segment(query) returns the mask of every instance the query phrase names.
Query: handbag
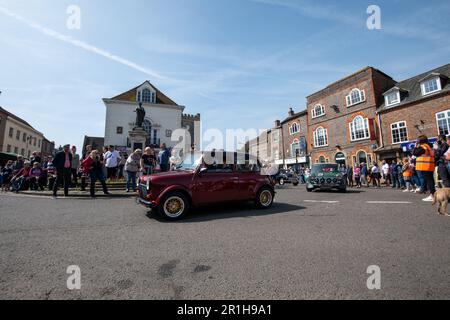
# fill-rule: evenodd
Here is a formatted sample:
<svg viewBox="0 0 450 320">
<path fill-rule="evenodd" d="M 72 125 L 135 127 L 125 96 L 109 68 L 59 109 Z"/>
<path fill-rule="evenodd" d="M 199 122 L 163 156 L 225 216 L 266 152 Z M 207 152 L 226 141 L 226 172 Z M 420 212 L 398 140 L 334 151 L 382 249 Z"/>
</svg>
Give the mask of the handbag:
<svg viewBox="0 0 450 320">
<path fill-rule="evenodd" d="M 445 161 L 450 161 L 450 148 L 449 148 L 444 155 L 444 157 L 443 155 Z"/>
</svg>

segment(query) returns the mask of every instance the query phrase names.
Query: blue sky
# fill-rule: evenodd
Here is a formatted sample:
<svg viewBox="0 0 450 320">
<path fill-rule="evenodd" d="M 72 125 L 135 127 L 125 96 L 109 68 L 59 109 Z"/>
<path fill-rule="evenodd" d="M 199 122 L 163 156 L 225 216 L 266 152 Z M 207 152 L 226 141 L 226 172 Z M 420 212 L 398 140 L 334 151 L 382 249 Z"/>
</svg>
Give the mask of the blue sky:
<svg viewBox="0 0 450 320">
<path fill-rule="evenodd" d="M 202 113 L 203 129 L 267 128 L 272 126 L 275 119 L 286 117 L 289 106 L 298 111 L 305 108 L 305 97 L 334 81 L 369 65 L 380 69 L 396 79 L 401 80 L 450 62 L 449 19 L 450 1 L 414 1 L 408 0 L 372 1 L 252 0 L 140 0 L 118 1 L 94 0 L 0 0 L 0 100 L 0 105 L 22 117 L 58 144 L 72 143 L 81 146 L 84 135 L 104 136 L 105 107 L 100 99 L 113 96 L 149 80 L 178 103 L 186 106 L 189 113 Z M 373 3 L 381 8 L 382 30 L 366 29 L 367 7 Z M 68 5 L 78 5 L 81 10 L 81 30 L 69 30 L 66 26 Z"/>
</svg>

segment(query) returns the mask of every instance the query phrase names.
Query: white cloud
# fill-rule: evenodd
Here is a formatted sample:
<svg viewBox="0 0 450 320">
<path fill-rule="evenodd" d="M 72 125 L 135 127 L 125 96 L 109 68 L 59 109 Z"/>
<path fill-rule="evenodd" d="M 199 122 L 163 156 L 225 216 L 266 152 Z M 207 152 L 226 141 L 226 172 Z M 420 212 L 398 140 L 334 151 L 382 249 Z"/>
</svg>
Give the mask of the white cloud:
<svg viewBox="0 0 450 320">
<path fill-rule="evenodd" d="M 155 78 L 162 80 L 172 80 L 168 78 L 163 76 L 157 72 L 148 68 L 142 66 L 138 64 L 97 47 L 80 40 L 78 40 L 72 37 L 64 35 L 58 32 L 40 25 L 17 14 L 3 7 L 0 7 L 0 12 L 23 23 L 45 35 L 53 38 L 67 43 L 95 54 L 99 55 L 116 62 L 131 68 Z"/>
</svg>

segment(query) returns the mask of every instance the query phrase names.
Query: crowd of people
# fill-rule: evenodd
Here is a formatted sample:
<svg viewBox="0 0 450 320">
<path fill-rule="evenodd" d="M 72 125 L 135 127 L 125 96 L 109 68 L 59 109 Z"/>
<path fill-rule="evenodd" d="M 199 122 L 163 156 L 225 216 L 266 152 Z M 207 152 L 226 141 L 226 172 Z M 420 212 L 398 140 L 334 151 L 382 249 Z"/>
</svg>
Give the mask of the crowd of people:
<svg viewBox="0 0 450 320">
<path fill-rule="evenodd" d="M 437 142 L 431 145 L 427 136 L 420 136 L 409 156 L 405 157 L 400 161 L 395 160 L 389 161 L 382 161 L 381 165 L 374 163 L 370 166 L 364 163 L 359 164 L 354 167 L 342 167 L 343 173 L 347 181 L 347 186 L 359 188 L 372 186 L 379 189 L 383 186 L 395 189 L 400 189 L 404 192 L 410 192 L 422 194 L 430 194 L 423 201 L 431 202 L 437 186 L 446 188 L 450 188 L 450 148 L 446 136 L 440 135 Z"/>
<path fill-rule="evenodd" d="M 430 145 L 428 137 L 423 135 L 418 137 L 414 147 L 407 156 L 400 160 L 383 161 L 379 164 L 376 162 L 370 164 L 364 163 L 359 163 L 354 166 L 349 166 L 341 165 L 340 170 L 346 181 L 348 187 L 355 188 L 375 188 L 388 187 L 401 190 L 408 192 L 429 195 L 423 201 L 431 202 L 437 187 L 450 188 L 450 143 L 445 135 L 440 135 L 436 143 Z M 305 184 L 310 174 L 310 169 L 306 167 L 302 167 L 297 171 L 300 183 Z M 292 167 L 287 172 L 295 173 Z"/>
<path fill-rule="evenodd" d="M 2 192 L 12 191 L 18 193 L 24 190 L 44 191 L 46 189 L 53 191 L 53 196 L 57 197 L 59 187 L 63 188 L 65 197 L 69 195 L 70 188 L 78 188 L 85 192 L 89 182 L 90 195 L 95 198 L 96 185 L 97 181 L 101 183 L 104 194 L 109 194 L 106 182 L 126 181 L 126 192 L 137 191 L 137 180 L 141 174 L 151 174 L 157 172 L 165 172 L 170 170 L 170 162 L 171 152 L 163 142 L 158 153 L 153 147 L 148 147 L 143 151 L 139 149 L 135 150 L 129 155 L 125 152 L 118 152 L 114 146 L 103 147 L 103 153 L 93 149 L 89 144 L 80 157 L 75 146 L 66 145 L 52 157 L 46 157 L 42 158 L 39 152 L 33 152 L 31 159 L 26 159 L 20 154 L 15 161 L 9 160 L 0 170 L 0 183 Z"/>
<path fill-rule="evenodd" d="M 53 196 L 57 197 L 58 187 L 63 187 L 65 197 L 69 194 L 69 188 L 80 187 L 81 191 L 85 191 L 89 180 L 90 188 L 90 195 L 95 198 L 95 186 L 97 181 L 101 183 L 104 194 L 109 194 L 106 182 L 115 182 L 119 180 L 126 180 L 126 192 L 136 192 L 138 179 L 141 174 L 147 175 L 157 172 L 165 172 L 170 170 L 171 151 L 163 143 L 157 153 L 154 148 L 148 147 L 143 151 L 139 149 L 134 150 L 131 154 L 121 153 L 112 146 L 105 147 L 102 152 L 95 150 L 91 146 L 87 146 L 81 158 L 78 154 L 75 146 L 66 145 L 53 157 L 46 157 L 42 158 L 39 152 L 33 152 L 31 157 L 28 161 L 22 156 L 18 156 L 16 161 L 8 161 L 5 166 L 1 168 L 0 181 L 2 191 L 41 190 L 47 188 L 53 191 Z M 382 161 L 381 166 L 376 162 L 370 165 L 363 163 L 348 167 L 342 166 L 341 169 L 349 187 L 372 187 L 379 188 L 383 186 L 421 194 L 430 194 L 422 201 L 432 201 L 437 186 L 450 188 L 450 148 L 446 136 L 441 135 L 436 143 L 431 145 L 427 136 L 420 136 L 409 156 L 404 157 L 401 161 Z M 306 168 L 299 172 L 301 183 L 305 183 L 310 170 Z"/>
</svg>

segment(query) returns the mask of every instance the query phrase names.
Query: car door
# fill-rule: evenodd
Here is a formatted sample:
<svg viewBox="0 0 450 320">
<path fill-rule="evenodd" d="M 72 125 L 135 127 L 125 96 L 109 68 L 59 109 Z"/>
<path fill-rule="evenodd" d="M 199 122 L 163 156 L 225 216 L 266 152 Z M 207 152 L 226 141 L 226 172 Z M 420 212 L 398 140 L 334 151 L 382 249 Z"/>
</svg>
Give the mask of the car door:
<svg viewBox="0 0 450 320">
<path fill-rule="evenodd" d="M 247 200 L 252 199 L 256 196 L 255 193 L 256 188 L 261 178 L 259 165 L 256 163 L 250 163 L 248 158 L 243 162 L 238 160 L 236 168 L 238 173 L 239 181 L 239 185 L 238 200 Z"/>
<path fill-rule="evenodd" d="M 193 197 L 196 204 L 211 204 L 236 200 L 238 193 L 238 183 L 239 181 L 237 173 L 234 169 L 233 165 L 220 164 L 208 165 L 204 164 L 202 172 L 197 173 L 194 183 Z"/>
</svg>

